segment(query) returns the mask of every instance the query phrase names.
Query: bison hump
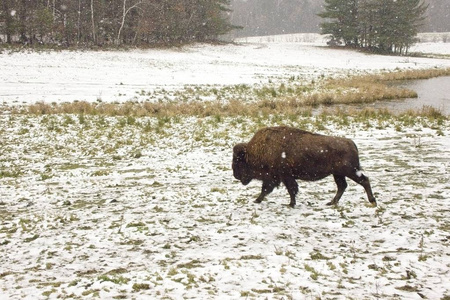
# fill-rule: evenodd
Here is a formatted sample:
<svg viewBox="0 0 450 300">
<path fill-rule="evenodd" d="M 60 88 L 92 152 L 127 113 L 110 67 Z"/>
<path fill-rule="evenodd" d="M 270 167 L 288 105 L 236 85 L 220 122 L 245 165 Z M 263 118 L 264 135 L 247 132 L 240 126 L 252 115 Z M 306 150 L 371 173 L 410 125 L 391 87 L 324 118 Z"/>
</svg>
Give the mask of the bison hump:
<svg viewBox="0 0 450 300">
<path fill-rule="evenodd" d="M 248 153 L 249 163 L 260 166 L 269 167 L 281 164 L 286 158 L 291 156 L 289 154 L 297 152 L 302 143 L 303 135 L 308 134 L 308 132 L 293 128 L 285 127 L 268 127 L 257 132 L 248 144 Z"/>
</svg>

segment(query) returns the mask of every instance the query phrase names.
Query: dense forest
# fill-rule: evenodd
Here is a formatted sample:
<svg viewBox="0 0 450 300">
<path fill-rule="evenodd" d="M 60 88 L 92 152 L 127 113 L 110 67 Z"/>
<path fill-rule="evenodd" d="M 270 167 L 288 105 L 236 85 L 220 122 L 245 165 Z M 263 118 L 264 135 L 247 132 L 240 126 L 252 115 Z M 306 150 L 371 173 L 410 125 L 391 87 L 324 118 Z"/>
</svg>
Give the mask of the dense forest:
<svg viewBox="0 0 450 300">
<path fill-rule="evenodd" d="M 231 16 L 232 24 L 244 26 L 244 29 L 232 32 L 236 36 L 253 36 L 278 34 L 320 32 L 320 23 L 324 21 L 317 14 L 324 11 L 325 0 L 232 0 L 231 5 L 232 14 Z M 426 18 L 420 29 L 421 32 L 450 32 L 450 0 L 424 0 L 424 4 L 428 4 L 428 9 L 425 14 Z"/>
<path fill-rule="evenodd" d="M 213 40 L 233 29 L 229 21 L 229 0 L 1 0 L 0 9 L 0 39 L 6 43 L 17 42 L 29 44 L 44 43 L 49 43 L 72 45 L 86 44 L 90 45 L 121 44 L 170 44 Z"/>
<path fill-rule="evenodd" d="M 174 44 L 217 40 L 225 34 L 234 37 L 309 32 L 320 32 L 323 19 L 318 15 L 324 12 L 326 4 L 324 0 L 0 0 L 0 43 L 43 44 L 53 44 L 69 46 L 75 45 L 147 45 Z M 423 0 L 428 6 L 423 23 L 418 30 L 424 32 L 435 32 L 450 31 L 450 2 L 446 0 Z"/>
</svg>

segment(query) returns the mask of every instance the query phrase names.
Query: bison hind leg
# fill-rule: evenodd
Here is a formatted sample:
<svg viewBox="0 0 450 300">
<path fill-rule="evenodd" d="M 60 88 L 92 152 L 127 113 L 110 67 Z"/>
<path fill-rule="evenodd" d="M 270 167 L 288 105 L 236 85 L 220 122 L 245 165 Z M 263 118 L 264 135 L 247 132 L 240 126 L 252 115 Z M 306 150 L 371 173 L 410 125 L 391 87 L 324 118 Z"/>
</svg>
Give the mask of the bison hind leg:
<svg viewBox="0 0 450 300">
<path fill-rule="evenodd" d="M 338 188 L 337 192 L 335 196 L 332 201 L 326 204 L 329 205 L 337 205 L 340 199 L 345 191 L 347 187 L 347 184 L 345 176 L 339 175 L 333 175 Z"/>
<path fill-rule="evenodd" d="M 360 170 L 357 170 L 355 174 L 356 175 L 353 175 L 348 177 L 365 188 L 365 190 L 369 201 L 373 206 L 377 206 L 376 200 L 374 196 L 373 195 L 370 183 L 369 178 L 364 175 Z"/>
</svg>

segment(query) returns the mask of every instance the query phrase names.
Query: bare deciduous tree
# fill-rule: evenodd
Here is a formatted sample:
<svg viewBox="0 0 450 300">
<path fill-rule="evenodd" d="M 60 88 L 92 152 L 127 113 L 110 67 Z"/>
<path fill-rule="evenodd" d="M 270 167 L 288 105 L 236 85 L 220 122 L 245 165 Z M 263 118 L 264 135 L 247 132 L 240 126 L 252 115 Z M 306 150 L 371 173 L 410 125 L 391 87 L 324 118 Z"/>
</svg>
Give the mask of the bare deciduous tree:
<svg viewBox="0 0 450 300">
<path fill-rule="evenodd" d="M 125 21 L 126 17 L 131 10 L 140 8 L 139 7 L 139 5 L 143 3 L 143 1 L 140 1 L 132 5 L 128 8 L 127 7 L 127 0 L 123 0 L 122 19 L 120 27 L 118 31 L 116 44 L 120 44 L 120 38 L 122 30 L 125 24 Z"/>
<path fill-rule="evenodd" d="M 20 40 L 29 44 L 34 44 L 37 40 L 41 43 L 55 43 L 69 45 L 77 43 L 87 44 L 160 43 L 179 43 L 212 39 L 233 29 L 229 21 L 228 14 L 229 0 L 79 0 L 75 1 L 61 0 L 0 0 L 0 37 L 5 36 L 8 43 Z"/>
</svg>

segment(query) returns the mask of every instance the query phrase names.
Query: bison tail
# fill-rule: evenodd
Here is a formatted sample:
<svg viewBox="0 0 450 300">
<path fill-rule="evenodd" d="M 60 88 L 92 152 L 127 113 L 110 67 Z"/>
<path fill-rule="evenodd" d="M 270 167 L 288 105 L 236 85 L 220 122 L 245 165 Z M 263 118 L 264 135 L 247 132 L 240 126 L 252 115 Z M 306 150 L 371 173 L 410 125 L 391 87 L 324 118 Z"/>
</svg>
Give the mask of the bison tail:
<svg viewBox="0 0 450 300">
<path fill-rule="evenodd" d="M 361 169 L 362 168 L 357 168 L 359 169 L 355 169 L 355 174 L 356 172 L 357 177 L 361 177 L 365 175 L 363 173 Z"/>
</svg>

